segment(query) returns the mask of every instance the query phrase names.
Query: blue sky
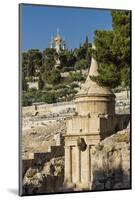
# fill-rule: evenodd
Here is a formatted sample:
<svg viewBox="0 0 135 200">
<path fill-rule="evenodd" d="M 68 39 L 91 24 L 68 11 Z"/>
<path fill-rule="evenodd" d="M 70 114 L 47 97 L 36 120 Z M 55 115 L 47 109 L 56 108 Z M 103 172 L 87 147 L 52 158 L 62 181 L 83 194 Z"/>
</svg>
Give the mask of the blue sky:
<svg viewBox="0 0 135 200">
<path fill-rule="evenodd" d="M 61 36 L 65 37 L 66 42 L 68 49 L 79 47 L 79 44 L 84 42 L 87 34 L 91 43 L 94 37 L 94 31 L 98 29 L 103 29 L 108 30 L 112 29 L 112 21 L 109 9 L 108 10 L 76 8 L 57 7 L 47 6 L 40 6 L 26 5 L 26 4 L 21 6 L 21 27 L 22 43 L 21 48 L 22 46 L 22 51 L 26 51 L 31 48 L 36 48 L 42 51 L 49 46 L 50 39 L 51 35 L 55 36 L 57 28 L 59 28 Z"/>
</svg>

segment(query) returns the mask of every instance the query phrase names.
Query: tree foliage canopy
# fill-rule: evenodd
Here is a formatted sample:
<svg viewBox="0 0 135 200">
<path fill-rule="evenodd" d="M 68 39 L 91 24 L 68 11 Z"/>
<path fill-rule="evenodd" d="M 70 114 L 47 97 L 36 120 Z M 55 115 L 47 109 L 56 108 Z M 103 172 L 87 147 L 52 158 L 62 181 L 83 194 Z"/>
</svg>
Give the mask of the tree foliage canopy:
<svg viewBox="0 0 135 200">
<path fill-rule="evenodd" d="M 42 53 L 37 49 L 31 49 L 29 50 L 27 51 L 29 52 L 24 52 L 22 55 L 22 64 L 23 72 L 28 76 L 35 76 L 36 74 L 36 69 L 39 69 L 42 63 Z"/>
<path fill-rule="evenodd" d="M 114 88 L 124 83 L 125 86 L 129 86 L 130 82 L 130 67 L 131 63 L 130 52 L 130 11 L 113 11 L 111 12 L 112 18 L 112 24 L 113 30 L 107 31 L 101 30 L 95 31 L 95 38 L 94 42 L 96 47 L 96 51 L 95 55 L 97 60 L 99 64 L 99 76 L 97 77 L 93 77 L 93 79 L 99 83 L 99 84 L 107 86 L 112 86 L 110 87 Z"/>
</svg>

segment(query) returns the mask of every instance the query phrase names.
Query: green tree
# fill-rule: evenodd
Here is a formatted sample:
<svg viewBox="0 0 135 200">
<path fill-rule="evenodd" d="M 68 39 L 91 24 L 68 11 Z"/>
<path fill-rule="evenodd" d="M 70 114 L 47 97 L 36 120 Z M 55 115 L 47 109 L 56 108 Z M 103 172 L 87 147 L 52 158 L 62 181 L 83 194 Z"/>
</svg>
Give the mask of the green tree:
<svg viewBox="0 0 135 200">
<path fill-rule="evenodd" d="M 96 47 L 96 51 L 92 51 L 97 60 L 99 64 L 99 76 L 94 78 L 99 84 L 104 85 L 108 85 L 114 88 L 120 85 L 124 82 L 124 86 L 125 85 L 130 82 L 130 78 L 129 74 L 131 61 L 130 60 L 130 11 L 113 11 L 111 12 L 112 16 L 112 22 L 113 30 L 111 31 L 107 31 L 101 30 L 95 31 L 95 35 L 94 42 Z M 123 71 L 127 72 L 123 76 Z"/>
<path fill-rule="evenodd" d="M 61 80 L 61 77 L 60 70 L 56 69 L 53 69 L 51 73 L 50 80 L 49 82 L 54 85 L 59 84 Z"/>
<path fill-rule="evenodd" d="M 28 87 L 26 80 L 26 78 L 24 74 L 26 73 L 22 72 L 22 89 L 23 91 L 27 91 Z"/>
<path fill-rule="evenodd" d="M 69 78 L 68 76 L 69 82 L 79 81 L 79 82 L 84 80 L 84 78 L 81 72 L 78 73 L 78 72 L 74 73 L 70 73 Z"/>
<path fill-rule="evenodd" d="M 68 51 L 66 50 L 62 51 L 61 50 L 59 57 L 62 69 L 63 67 L 67 67 L 68 63 L 67 65 L 67 57 Z"/>
<path fill-rule="evenodd" d="M 79 46 L 81 47 L 75 49 L 74 51 L 74 55 L 77 61 L 75 65 L 79 65 L 77 64 L 82 63 L 82 59 L 84 63 L 84 61 L 85 60 L 86 60 L 84 68 L 82 65 L 82 67 L 83 69 L 88 68 L 90 65 L 91 59 L 91 55 L 89 50 L 91 47 L 91 43 L 89 43 L 88 36 L 86 36 L 86 39 L 82 46 Z"/>
<path fill-rule="evenodd" d="M 85 59 L 86 53 L 87 52 L 85 47 L 83 46 L 79 47 L 81 48 L 76 48 L 74 51 L 74 55 L 77 61 L 83 59 Z"/>
<path fill-rule="evenodd" d="M 121 71 L 121 76 L 122 82 L 126 88 L 127 92 L 127 99 L 129 97 L 128 90 L 129 92 L 130 84 L 130 68 L 123 68 Z"/>
<path fill-rule="evenodd" d="M 44 82 L 41 77 L 41 76 L 40 74 L 38 81 L 39 90 L 43 90 L 44 86 Z"/>
<path fill-rule="evenodd" d="M 104 86 L 108 86 L 112 88 L 113 88 L 117 87 L 120 83 L 120 73 L 118 73 L 116 66 L 112 64 L 101 64 L 99 69 L 98 71 L 100 75 L 97 77 L 92 77 L 91 76 L 92 80 L 97 81 L 99 85 Z"/>
<path fill-rule="evenodd" d="M 55 49 L 48 48 L 44 50 L 43 53 L 43 64 L 41 68 L 41 71 L 40 71 L 42 75 L 41 78 L 44 82 L 44 86 L 46 83 L 49 83 L 51 74 L 51 72 L 53 69 L 56 62 L 57 53 Z"/>
<path fill-rule="evenodd" d="M 56 101 L 56 95 L 54 91 L 49 91 L 51 92 L 46 92 L 42 97 L 42 101 L 46 102 L 47 103 L 55 103 Z"/>
<path fill-rule="evenodd" d="M 22 71 L 26 77 L 27 74 L 28 68 L 28 53 L 27 52 L 23 52 L 22 55 Z"/>
<path fill-rule="evenodd" d="M 49 63 L 49 60 L 51 64 L 52 62 L 52 68 L 55 63 L 55 59 L 58 55 L 55 49 L 50 48 L 46 48 L 43 52 L 43 62 L 44 64 L 47 60 Z"/>
<path fill-rule="evenodd" d="M 131 58 L 131 54 L 130 56 L 131 48 L 130 43 L 131 37 L 130 39 L 131 31 L 131 23 L 130 25 L 131 17 L 131 12 L 129 11 L 113 11 L 112 14 L 113 27 L 115 34 L 113 44 L 113 49 L 115 52 L 119 52 L 117 58 L 119 65 L 121 76 L 121 81 L 127 89 L 127 96 L 128 94 L 128 90 L 130 86 L 130 76 Z"/>
<path fill-rule="evenodd" d="M 72 51 L 68 51 L 67 54 L 67 67 L 74 67 L 74 65 L 76 61 L 76 59 Z"/>
<path fill-rule="evenodd" d="M 87 68 L 87 60 L 85 59 L 80 59 L 82 60 L 78 60 L 75 64 L 75 69 L 82 71 L 80 70 L 85 69 Z"/>
<path fill-rule="evenodd" d="M 28 50 L 29 51 L 23 53 L 22 56 L 22 67 L 23 71 L 25 71 L 28 77 L 29 76 L 35 76 L 36 72 L 36 70 L 40 69 L 40 68 L 42 64 L 42 53 L 37 49 L 32 49 Z"/>
<path fill-rule="evenodd" d="M 73 69 L 76 61 L 76 59 L 72 50 L 68 51 L 69 50 L 63 50 L 65 51 L 61 51 L 59 55 L 60 63 L 61 63 L 61 67 L 64 69 L 66 69 L 65 72 L 66 70 L 69 71 L 71 69 Z"/>
</svg>

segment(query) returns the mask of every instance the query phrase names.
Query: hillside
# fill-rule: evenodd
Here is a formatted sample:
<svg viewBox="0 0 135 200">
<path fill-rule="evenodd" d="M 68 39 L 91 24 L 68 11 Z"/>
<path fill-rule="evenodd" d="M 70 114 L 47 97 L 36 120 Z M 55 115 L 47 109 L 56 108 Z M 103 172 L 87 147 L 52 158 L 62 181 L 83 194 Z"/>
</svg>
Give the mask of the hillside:
<svg viewBox="0 0 135 200">
<path fill-rule="evenodd" d="M 128 127 L 126 130 L 120 131 L 113 135 L 107 138 L 98 144 L 94 149 L 92 153 L 93 157 L 91 163 L 92 179 L 92 183 L 91 190 L 101 190 L 106 189 L 104 190 L 113 189 L 125 189 L 130 187 L 130 130 Z M 48 161 L 40 163 L 36 163 L 33 167 L 29 167 L 26 171 L 24 175 L 23 182 L 23 187 L 24 193 L 28 194 L 37 193 L 58 192 L 67 191 L 63 184 L 64 178 L 64 155 L 60 157 L 53 158 Z M 73 188 L 69 190 L 77 190 Z"/>
</svg>

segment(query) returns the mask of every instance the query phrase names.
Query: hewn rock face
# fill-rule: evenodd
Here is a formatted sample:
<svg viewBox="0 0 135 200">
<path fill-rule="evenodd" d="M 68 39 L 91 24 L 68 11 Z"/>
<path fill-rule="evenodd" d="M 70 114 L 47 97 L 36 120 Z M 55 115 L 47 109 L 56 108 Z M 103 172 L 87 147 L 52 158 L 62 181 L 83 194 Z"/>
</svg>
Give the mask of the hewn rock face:
<svg viewBox="0 0 135 200">
<path fill-rule="evenodd" d="M 64 178 L 64 157 L 58 157 L 60 158 L 52 159 L 48 162 L 46 162 L 40 166 L 35 166 L 35 168 L 29 168 L 26 172 L 23 179 L 23 194 L 34 194 L 45 193 L 58 192 L 62 190 Z"/>
<path fill-rule="evenodd" d="M 92 190 L 99 190 L 120 189 L 126 189 L 130 188 L 130 132 L 129 128 L 119 132 L 107 138 L 103 141 L 93 150 L 92 159 L 92 167 L 93 177 Z"/>
</svg>

